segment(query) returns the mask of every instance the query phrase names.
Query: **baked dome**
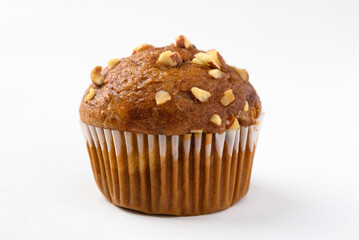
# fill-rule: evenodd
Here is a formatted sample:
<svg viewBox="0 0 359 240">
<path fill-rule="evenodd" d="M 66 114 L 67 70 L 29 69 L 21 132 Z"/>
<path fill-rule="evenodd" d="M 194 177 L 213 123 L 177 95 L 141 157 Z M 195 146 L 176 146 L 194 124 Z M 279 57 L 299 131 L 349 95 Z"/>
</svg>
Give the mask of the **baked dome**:
<svg viewBox="0 0 359 240">
<path fill-rule="evenodd" d="M 131 56 L 124 58 L 111 60 L 106 68 L 96 67 L 91 73 L 92 83 L 83 96 L 79 111 L 82 122 L 99 127 L 148 134 L 183 135 L 191 132 L 222 133 L 229 127 L 228 122 L 238 121 L 241 126 L 254 125 L 261 111 L 261 103 L 258 95 L 248 80 L 248 73 L 243 69 L 236 68 L 226 64 L 216 49 L 205 52 L 199 50 L 182 35 L 176 39 L 176 45 L 157 48 L 146 44 L 136 48 Z"/>
</svg>

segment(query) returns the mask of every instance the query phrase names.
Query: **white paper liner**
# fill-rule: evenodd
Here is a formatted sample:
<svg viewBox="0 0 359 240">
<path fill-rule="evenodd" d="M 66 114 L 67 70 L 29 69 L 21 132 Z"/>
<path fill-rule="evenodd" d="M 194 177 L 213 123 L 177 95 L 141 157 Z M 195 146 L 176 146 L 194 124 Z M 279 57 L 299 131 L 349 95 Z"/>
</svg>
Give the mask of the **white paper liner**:
<svg viewBox="0 0 359 240">
<path fill-rule="evenodd" d="M 259 125 L 255 125 L 247 127 L 240 127 L 240 130 L 228 130 L 221 134 L 216 133 L 216 148 L 219 153 L 222 154 L 225 140 L 231 147 L 229 148 L 233 151 L 232 146 L 234 146 L 234 151 L 238 151 L 238 142 L 240 139 L 240 147 L 243 152 L 248 138 L 249 147 L 252 152 L 253 150 L 253 146 L 257 144 L 261 122 Z M 96 148 L 100 144 L 102 149 L 106 141 L 110 143 L 108 146 L 110 152 L 112 145 L 112 139 L 117 140 L 115 144 L 115 149 L 117 146 L 116 155 L 119 155 L 119 146 L 121 145 L 120 132 L 117 130 L 113 130 L 95 127 L 84 123 L 80 123 L 82 128 L 84 137 L 87 142 L 91 147 L 95 144 Z M 132 132 L 124 132 L 126 141 L 127 152 L 131 152 L 132 150 L 131 138 Z M 158 135 L 160 143 L 163 143 L 163 147 L 161 149 L 161 156 L 163 156 L 166 150 L 166 144 L 165 140 L 167 136 L 165 135 Z M 154 135 L 148 135 L 149 147 L 151 151 L 153 149 Z M 195 141 L 195 149 L 200 150 L 201 138 Z M 185 152 L 189 152 L 189 148 L 192 141 L 188 140 L 185 145 Z M 144 135 L 142 134 L 136 134 L 138 139 L 143 139 Z M 178 149 L 175 151 L 176 148 L 173 148 L 173 154 L 178 154 Z M 173 135 L 172 138 L 178 140 L 179 135 Z M 139 146 L 139 151 L 142 152 L 143 150 L 143 145 Z M 237 138 L 239 133 L 240 138 L 241 139 Z"/>
<path fill-rule="evenodd" d="M 220 134 L 187 134 L 182 136 L 148 135 L 100 128 L 83 123 L 81 125 L 88 148 L 95 179 L 102 193 L 112 202 L 116 205 L 149 213 L 179 215 L 198 215 L 224 209 L 232 205 L 247 193 L 248 189 L 253 158 L 263 117 L 261 113 L 259 124 L 241 128 L 237 130 L 228 130 Z"/>
</svg>

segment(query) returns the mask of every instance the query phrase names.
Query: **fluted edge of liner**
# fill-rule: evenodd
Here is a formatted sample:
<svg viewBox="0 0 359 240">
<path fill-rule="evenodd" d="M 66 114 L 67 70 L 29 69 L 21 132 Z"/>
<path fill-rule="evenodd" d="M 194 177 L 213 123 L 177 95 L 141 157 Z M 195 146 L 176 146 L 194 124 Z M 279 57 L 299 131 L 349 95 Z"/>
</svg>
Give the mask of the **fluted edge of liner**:
<svg viewBox="0 0 359 240">
<path fill-rule="evenodd" d="M 164 135 L 149 135 L 101 128 L 82 123 L 81 124 L 87 147 L 96 184 L 105 197 L 115 205 L 151 214 L 182 215 L 200 215 L 225 209 L 231 206 L 248 193 L 254 155 L 263 117 L 263 113 L 259 119 L 259 124 L 241 128 L 237 130 L 228 130 L 222 134 L 196 133 L 192 134 L 168 136 Z"/>
</svg>

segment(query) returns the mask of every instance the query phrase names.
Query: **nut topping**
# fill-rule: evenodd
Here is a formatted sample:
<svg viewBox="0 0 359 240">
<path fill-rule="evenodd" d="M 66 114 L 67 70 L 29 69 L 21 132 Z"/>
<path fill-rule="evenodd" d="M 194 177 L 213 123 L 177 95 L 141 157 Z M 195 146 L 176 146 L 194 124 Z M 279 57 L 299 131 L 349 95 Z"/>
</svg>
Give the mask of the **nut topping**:
<svg viewBox="0 0 359 240">
<path fill-rule="evenodd" d="M 219 53 L 217 50 L 213 49 L 214 50 L 210 50 L 206 52 L 211 55 L 214 60 L 214 61 L 219 67 L 219 69 L 224 70 L 226 70 L 225 63 L 223 58 Z"/>
<path fill-rule="evenodd" d="M 220 103 L 224 106 L 227 106 L 235 100 L 235 97 L 233 93 L 232 89 L 230 89 L 224 92 L 224 96 L 222 97 L 220 101 L 222 102 Z"/>
<path fill-rule="evenodd" d="M 192 87 L 191 90 L 192 93 L 199 101 L 203 102 L 207 100 L 211 97 L 211 94 L 210 93 L 206 91 L 196 87 Z"/>
<path fill-rule="evenodd" d="M 247 100 L 245 103 L 244 110 L 244 112 L 247 112 L 249 109 L 249 105 Z"/>
<path fill-rule="evenodd" d="M 230 130 L 236 130 L 240 128 L 240 126 L 238 120 L 234 115 L 230 115 L 229 120 L 228 118 L 229 123 L 227 124 L 226 128 Z"/>
<path fill-rule="evenodd" d="M 200 65 L 206 65 L 198 59 L 197 58 L 193 58 L 192 60 L 192 64 L 193 63 Z"/>
<path fill-rule="evenodd" d="M 189 48 L 191 45 L 190 41 L 183 35 L 181 35 L 175 39 L 176 41 L 176 43 L 177 47 L 184 48 Z"/>
<path fill-rule="evenodd" d="M 249 78 L 249 75 L 246 69 L 242 69 L 240 68 L 234 67 L 236 71 L 240 77 L 244 82 L 248 82 Z"/>
<path fill-rule="evenodd" d="M 162 52 L 159 57 L 158 60 L 158 62 L 164 65 L 172 67 L 179 65 L 182 61 L 182 59 L 178 52 L 172 52 L 168 50 L 169 51 Z"/>
<path fill-rule="evenodd" d="M 90 77 L 93 83 L 99 86 L 103 84 L 104 78 L 102 74 L 101 75 L 102 67 L 100 66 L 96 66 L 91 72 Z"/>
<path fill-rule="evenodd" d="M 156 104 L 159 105 L 163 104 L 172 99 L 171 98 L 171 97 L 168 92 L 161 90 L 159 91 L 155 94 L 155 96 Z"/>
<path fill-rule="evenodd" d="M 119 58 L 115 58 L 110 60 L 109 59 L 107 69 L 110 70 L 114 68 L 116 66 L 117 66 L 120 61 L 120 60 Z"/>
<path fill-rule="evenodd" d="M 94 88 L 92 87 L 90 87 L 89 92 L 86 97 L 85 100 L 86 101 L 92 100 L 96 93 Z"/>
<path fill-rule="evenodd" d="M 134 49 L 132 54 L 134 54 L 138 52 L 140 52 L 153 47 L 152 45 L 148 44 L 142 44 L 138 46 Z"/>
<path fill-rule="evenodd" d="M 223 77 L 224 75 L 224 73 L 217 69 L 212 69 L 208 71 L 209 75 L 214 78 L 217 79 L 219 79 Z"/>
<path fill-rule="evenodd" d="M 221 126 L 222 121 L 219 115 L 217 114 L 213 114 L 211 118 L 210 117 L 210 122 L 214 125 L 218 127 Z"/>
<path fill-rule="evenodd" d="M 210 67 L 218 69 L 220 69 L 220 67 L 215 61 L 212 56 L 208 53 L 202 52 L 200 52 L 194 55 L 195 58 L 191 61 L 194 63 Z M 196 59 L 198 60 L 195 60 Z"/>
</svg>

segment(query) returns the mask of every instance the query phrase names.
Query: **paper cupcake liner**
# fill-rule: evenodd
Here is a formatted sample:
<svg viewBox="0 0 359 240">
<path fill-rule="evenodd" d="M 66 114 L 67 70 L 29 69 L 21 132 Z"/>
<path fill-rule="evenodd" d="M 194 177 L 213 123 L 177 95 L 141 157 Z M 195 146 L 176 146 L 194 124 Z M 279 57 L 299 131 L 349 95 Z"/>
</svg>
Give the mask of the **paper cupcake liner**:
<svg viewBox="0 0 359 240">
<path fill-rule="evenodd" d="M 95 180 L 100 190 L 108 200 L 115 205 L 151 214 L 186 215 L 196 215 L 208 213 L 228 208 L 248 193 L 254 154 L 257 144 L 260 127 L 263 117 L 263 113 L 259 119 L 259 125 L 254 125 L 247 127 L 242 127 L 238 130 L 228 130 L 221 134 L 200 133 L 170 136 L 162 135 L 148 135 L 101 128 L 82 123 L 81 124 L 83 130 Z"/>
</svg>

